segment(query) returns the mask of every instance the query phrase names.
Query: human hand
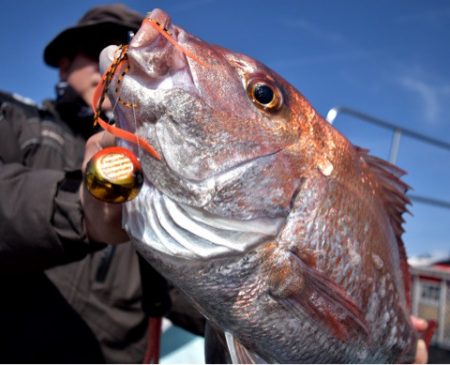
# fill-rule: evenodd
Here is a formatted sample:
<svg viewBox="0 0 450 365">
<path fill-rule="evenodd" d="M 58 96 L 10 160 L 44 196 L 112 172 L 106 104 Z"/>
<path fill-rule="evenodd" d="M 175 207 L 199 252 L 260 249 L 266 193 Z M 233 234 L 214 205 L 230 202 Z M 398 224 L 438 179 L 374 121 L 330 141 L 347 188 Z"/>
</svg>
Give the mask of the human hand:
<svg viewBox="0 0 450 365">
<path fill-rule="evenodd" d="M 93 197 L 89 192 L 83 183 L 80 192 L 80 198 L 84 213 L 85 227 L 89 239 L 98 242 L 110 244 L 117 244 L 125 242 L 129 240 L 128 236 L 121 226 L 122 214 L 122 204 L 117 204 L 105 203 Z M 95 153 L 107 147 L 115 146 L 115 138 L 110 134 L 106 132 L 101 132 L 94 135 L 87 141 L 82 168 L 84 172 L 89 161 Z"/>
<path fill-rule="evenodd" d="M 427 344 L 426 344 L 424 339 L 420 338 L 418 341 L 417 345 L 416 356 L 414 363 L 419 364 L 426 364 L 428 361 L 428 353 Z M 415 316 L 411 316 L 411 320 L 413 325 L 418 332 L 423 333 L 429 329 L 429 323 L 425 320 L 421 318 L 419 318 Z M 430 330 L 434 330 L 432 329 L 430 328 Z"/>
</svg>

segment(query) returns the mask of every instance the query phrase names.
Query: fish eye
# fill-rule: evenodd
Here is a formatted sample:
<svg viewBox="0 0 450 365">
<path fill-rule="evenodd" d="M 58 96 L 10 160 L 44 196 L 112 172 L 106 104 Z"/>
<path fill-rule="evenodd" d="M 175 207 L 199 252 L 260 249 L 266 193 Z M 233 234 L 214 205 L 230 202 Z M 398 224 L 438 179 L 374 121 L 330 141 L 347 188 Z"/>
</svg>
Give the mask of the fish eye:
<svg viewBox="0 0 450 365">
<path fill-rule="evenodd" d="M 256 106 L 266 111 L 273 112 L 279 110 L 283 103 L 282 95 L 280 90 L 275 83 L 267 79 L 258 78 L 256 79 L 251 79 L 248 83 L 247 88 L 247 92 L 250 98 Z"/>
</svg>

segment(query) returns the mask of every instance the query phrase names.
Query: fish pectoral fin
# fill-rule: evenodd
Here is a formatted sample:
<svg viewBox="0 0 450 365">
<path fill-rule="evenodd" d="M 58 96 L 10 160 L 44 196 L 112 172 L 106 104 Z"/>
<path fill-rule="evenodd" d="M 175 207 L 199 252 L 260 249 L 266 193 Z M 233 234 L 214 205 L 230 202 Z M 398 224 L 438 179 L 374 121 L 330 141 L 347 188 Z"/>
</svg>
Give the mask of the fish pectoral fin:
<svg viewBox="0 0 450 365">
<path fill-rule="evenodd" d="M 308 268 L 305 272 L 306 292 L 297 296 L 297 300 L 305 302 L 305 308 L 311 315 L 315 315 L 322 320 L 335 336 L 343 340 L 349 340 L 353 334 L 368 336 L 368 328 L 362 311 L 343 289 L 323 274 L 314 269 Z"/>
<path fill-rule="evenodd" d="M 263 364 L 268 363 L 256 354 L 246 349 L 239 341 L 239 340 L 230 333 L 225 330 L 225 336 L 227 344 L 231 359 L 233 364 Z"/>
<path fill-rule="evenodd" d="M 330 331 L 334 336 L 346 342 L 353 337 L 364 337 L 368 336 L 368 328 L 363 314 L 361 310 L 345 291 L 325 275 L 314 268 L 309 267 L 299 258 L 293 254 L 289 258 L 289 263 L 285 262 L 281 271 L 277 275 L 276 270 L 272 271 L 269 284 L 271 296 L 286 308 L 297 313 L 301 317 L 307 316 L 319 321 L 323 327 Z M 279 278 L 283 279 L 282 283 Z M 289 265 L 289 269 L 285 268 Z"/>
</svg>

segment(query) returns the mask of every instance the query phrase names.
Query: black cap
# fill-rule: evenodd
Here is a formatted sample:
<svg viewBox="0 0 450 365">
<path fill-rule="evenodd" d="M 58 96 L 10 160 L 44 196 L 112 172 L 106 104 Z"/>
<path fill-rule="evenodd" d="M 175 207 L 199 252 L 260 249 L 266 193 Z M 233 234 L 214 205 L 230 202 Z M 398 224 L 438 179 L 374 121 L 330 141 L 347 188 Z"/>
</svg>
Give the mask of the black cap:
<svg viewBox="0 0 450 365">
<path fill-rule="evenodd" d="M 102 49 L 107 46 L 113 44 L 121 44 L 128 43 L 129 31 L 136 32 L 139 28 L 144 18 L 142 15 L 130 9 L 122 4 L 111 4 L 102 6 L 95 7 L 90 10 L 78 21 L 77 25 L 66 29 L 56 36 L 46 47 L 44 51 L 44 62 L 50 66 L 58 67 L 61 59 L 66 56 L 70 56 L 79 51 L 83 51 L 87 54 L 97 57 Z"/>
</svg>

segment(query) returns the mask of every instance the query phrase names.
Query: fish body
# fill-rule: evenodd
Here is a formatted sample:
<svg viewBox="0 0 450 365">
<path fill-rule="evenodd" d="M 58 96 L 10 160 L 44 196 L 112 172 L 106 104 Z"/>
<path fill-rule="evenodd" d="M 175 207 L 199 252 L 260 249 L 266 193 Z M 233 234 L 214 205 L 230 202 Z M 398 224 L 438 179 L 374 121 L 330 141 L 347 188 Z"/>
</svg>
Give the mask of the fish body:
<svg viewBox="0 0 450 365">
<path fill-rule="evenodd" d="M 144 187 L 136 199 L 125 204 L 124 225 L 141 253 L 149 262 L 189 296 L 209 321 L 232 337 L 240 362 L 250 359 L 282 363 L 355 362 L 410 362 L 414 360 L 417 337 L 409 318 L 409 281 L 405 253 L 401 239 L 406 186 L 400 179 L 401 170 L 356 147 L 322 118 L 296 89 L 274 72 L 251 58 L 204 42 L 171 23 L 167 14 L 157 8 L 147 16 L 163 30 L 146 21 L 130 43 L 127 54 L 128 70 L 120 76 L 116 75 L 109 86 L 109 96 L 117 102 L 115 113 L 120 127 L 132 131 L 152 145 L 162 158 L 158 160 L 130 145 L 139 156 L 145 175 Z M 101 55 L 101 65 L 105 70 L 114 58 L 115 48 L 106 48 Z M 163 32 L 170 35 L 183 50 L 168 41 Z"/>
</svg>

